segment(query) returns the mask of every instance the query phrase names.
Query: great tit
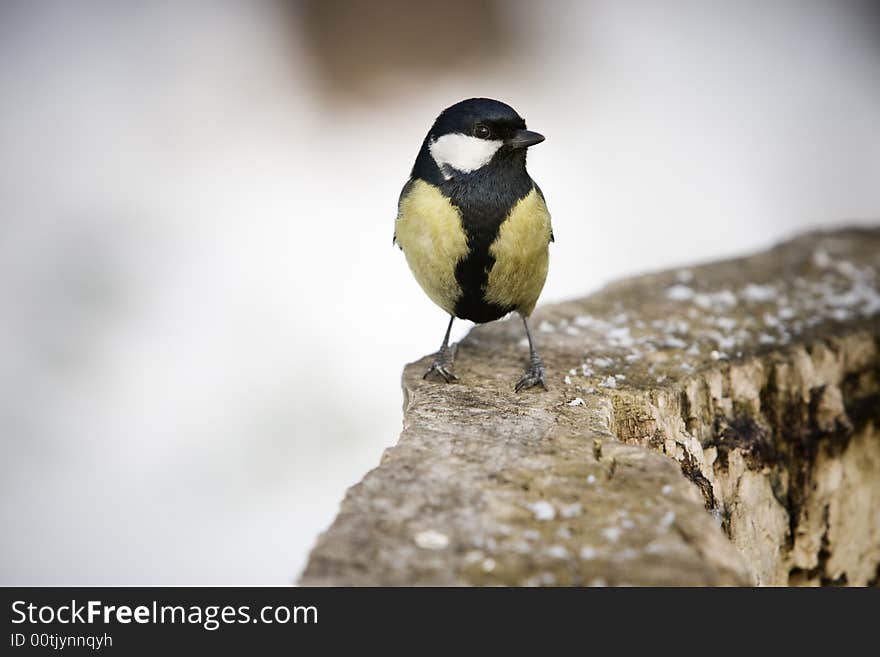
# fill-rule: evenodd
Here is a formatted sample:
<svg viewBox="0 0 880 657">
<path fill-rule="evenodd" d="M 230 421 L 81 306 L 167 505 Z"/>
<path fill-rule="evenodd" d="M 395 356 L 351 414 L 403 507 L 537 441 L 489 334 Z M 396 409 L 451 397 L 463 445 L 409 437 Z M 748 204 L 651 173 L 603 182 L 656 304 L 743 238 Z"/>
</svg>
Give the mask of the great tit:
<svg viewBox="0 0 880 657">
<path fill-rule="evenodd" d="M 516 392 L 539 385 L 546 389 L 544 363 L 535 346 L 527 322 L 543 288 L 548 271 L 549 243 L 554 240 L 550 217 L 542 192 L 526 171 L 526 149 L 545 140 L 541 134 L 527 130 L 525 120 L 509 105 L 488 98 L 472 98 L 453 105 L 440 113 L 423 142 L 409 178 L 400 195 L 393 241 L 402 249 L 412 273 L 429 298 L 451 316 L 441 347 L 426 375 L 449 382 L 457 379 L 452 371 L 454 355 L 449 346 L 450 331 L 455 317 L 479 323 L 494 321 L 516 310 L 522 318 L 530 350 L 529 366 L 515 387 Z"/>
</svg>

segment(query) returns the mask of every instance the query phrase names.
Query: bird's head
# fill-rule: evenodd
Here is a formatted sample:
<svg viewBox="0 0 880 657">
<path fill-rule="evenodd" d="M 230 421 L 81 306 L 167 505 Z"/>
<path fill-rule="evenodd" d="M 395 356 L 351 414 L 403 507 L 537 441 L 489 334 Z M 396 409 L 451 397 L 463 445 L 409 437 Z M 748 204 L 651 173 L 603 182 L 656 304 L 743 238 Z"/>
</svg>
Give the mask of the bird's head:
<svg viewBox="0 0 880 657">
<path fill-rule="evenodd" d="M 541 134 L 527 130 L 525 121 L 512 107 L 496 100 L 481 98 L 472 98 L 455 104 L 443 111 L 436 120 L 425 140 L 416 167 L 425 166 L 433 164 L 446 180 L 461 174 L 466 174 L 482 168 L 493 162 L 513 158 L 525 162 L 525 149 L 546 139 Z"/>
</svg>

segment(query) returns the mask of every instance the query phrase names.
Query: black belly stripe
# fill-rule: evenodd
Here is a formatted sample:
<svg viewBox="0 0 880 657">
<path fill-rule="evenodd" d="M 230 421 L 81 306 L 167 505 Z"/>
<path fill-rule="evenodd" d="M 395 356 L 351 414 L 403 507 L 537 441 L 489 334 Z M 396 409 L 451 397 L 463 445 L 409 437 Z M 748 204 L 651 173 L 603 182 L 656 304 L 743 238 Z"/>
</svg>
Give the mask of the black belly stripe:
<svg viewBox="0 0 880 657">
<path fill-rule="evenodd" d="M 489 274 L 496 261 L 488 250 L 496 238 L 503 222 L 516 202 L 528 195 L 535 185 L 525 170 L 524 157 L 509 157 L 466 175 L 460 175 L 440 185 L 440 191 L 461 211 L 463 227 L 467 236 L 469 253 L 456 267 L 456 279 L 461 288 L 462 293 L 456 304 L 455 313 L 457 317 L 481 323 L 497 320 L 512 311 L 515 307 L 505 307 L 484 301 L 484 297 Z"/>
<path fill-rule="evenodd" d="M 461 287 L 462 293 L 455 305 L 455 312 L 457 317 L 480 323 L 489 322 L 504 316 L 514 309 L 486 302 L 484 296 L 489 274 L 495 262 L 495 258 L 488 251 L 497 234 L 497 226 L 493 231 L 491 227 L 475 226 L 467 231 L 469 252 L 468 256 L 459 262 L 456 268 L 456 279 Z"/>
</svg>

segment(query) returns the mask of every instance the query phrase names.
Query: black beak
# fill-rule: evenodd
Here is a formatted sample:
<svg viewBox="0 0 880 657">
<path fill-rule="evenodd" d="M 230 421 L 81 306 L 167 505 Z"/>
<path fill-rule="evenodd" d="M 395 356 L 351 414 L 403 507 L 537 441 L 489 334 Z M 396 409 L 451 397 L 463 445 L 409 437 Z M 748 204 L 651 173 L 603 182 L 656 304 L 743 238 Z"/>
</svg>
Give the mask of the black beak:
<svg viewBox="0 0 880 657">
<path fill-rule="evenodd" d="M 535 145 L 544 141 L 545 137 L 539 133 L 527 130 L 518 130 L 513 137 L 506 142 L 511 148 L 516 149 L 526 148 Z"/>
</svg>

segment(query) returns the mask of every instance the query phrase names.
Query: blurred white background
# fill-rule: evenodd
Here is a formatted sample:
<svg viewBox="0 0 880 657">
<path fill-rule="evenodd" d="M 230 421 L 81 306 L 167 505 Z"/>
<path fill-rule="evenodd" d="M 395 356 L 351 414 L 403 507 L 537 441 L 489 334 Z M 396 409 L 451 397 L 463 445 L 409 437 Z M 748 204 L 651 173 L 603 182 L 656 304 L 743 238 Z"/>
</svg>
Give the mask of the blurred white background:
<svg viewBox="0 0 880 657">
<path fill-rule="evenodd" d="M 543 302 L 583 295 L 615 277 L 759 249 L 807 228 L 874 222 L 880 218 L 880 23 L 872 2 L 491 2 L 315 2 L 298 3 L 200 2 L 3 2 L 0 9 L 0 423 L 3 453 L 0 463 L 0 584 L 282 584 L 294 581 L 317 534 L 330 523 L 344 491 L 374 465 L 401 428 L 400 374 L 404 363 L 436 349 L 445 327 L 444 314 L 426 299 L 391 242 L 397 197 L 425 133 L 439 110 L 467 96 L 491 96 L 511 103 L 548 141 L 530 152 L 529 170 L 547 195 L 557 240 Z"/>
</svg>

